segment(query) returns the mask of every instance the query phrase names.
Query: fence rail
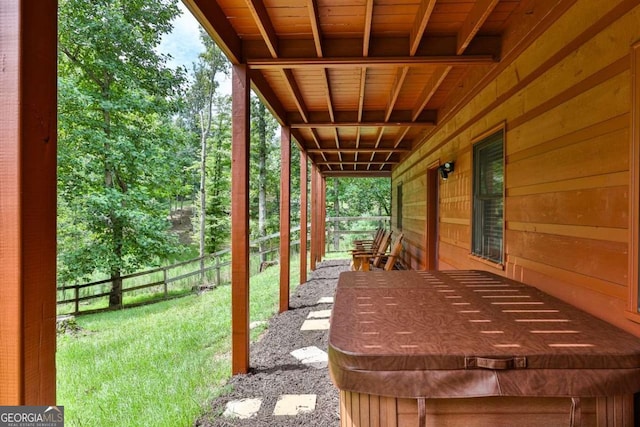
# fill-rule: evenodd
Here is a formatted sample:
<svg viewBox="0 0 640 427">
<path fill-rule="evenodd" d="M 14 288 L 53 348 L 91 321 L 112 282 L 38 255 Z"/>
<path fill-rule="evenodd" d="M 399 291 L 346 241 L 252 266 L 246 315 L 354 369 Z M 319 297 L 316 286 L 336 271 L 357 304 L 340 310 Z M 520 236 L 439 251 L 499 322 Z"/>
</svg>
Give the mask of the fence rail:
<svg viewBox="0 0 640 427">
<path fill-rule="evenodd" d="M 121 276 L 122 284 L 122 306 L 115 308 L 109 307 L 108 300 L 111 293 L 112 279 L 106 279 L 80 284 L 58 286 L 58 314 L 82 315 L 117 309 L 129 308 L 162 301 L 186 295 L 200 289 L 202 285 L 213 287 L 230 282 L 230 269 L 231 249 L 225 249 L 215 253 L 165 266 Z M 252 273 L 257 273 L 262 260 L 276 258 L 279 251 L 279 232 L 251 241 L 249 245 L 253 248 Z M 336 250 L 335 239 L 343 240 L 341 236 L 371 234 L 374 230 L 370 228 L 361 230 L 343 230 L 335 227 L 326 231 L 335 242 L 327 240 L 327 244 Z M 358 221 L 382 223 L 388 221 L 388 217 L 329 217 L 326 224 Z M 300 240 L 295 238 L 301 227 L 297 226 L 291 229 L 292 237 L 291 245 L 293 252 L 298 253 L 295 248 L 299 248 Z M 200 262 L 204 258 L 204 269 L 200 269 Z"/>
</svg>

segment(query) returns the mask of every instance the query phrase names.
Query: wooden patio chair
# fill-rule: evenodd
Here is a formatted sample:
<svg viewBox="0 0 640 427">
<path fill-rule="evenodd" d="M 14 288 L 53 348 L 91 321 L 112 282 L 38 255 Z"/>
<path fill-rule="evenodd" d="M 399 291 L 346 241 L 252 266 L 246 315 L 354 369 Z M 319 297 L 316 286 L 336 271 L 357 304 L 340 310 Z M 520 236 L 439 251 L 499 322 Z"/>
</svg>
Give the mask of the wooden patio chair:
<svg viewBox="0 0 640 427">
<path fill-rule="evenodd" d="M 373 239 L 360 239 L 352 241 L 354 246 L 352 251 L 371 251 L 378 246 L 382 237 L 385 232 L 384 228 L 381 227 L 377 229 Z"/>
<path fill-rule="evenodd" d="M 380 239 L 378 244 L 373 244 L 370 250 L 361 250 L 355 249 L 351 251 L 352 257 L 352 262 L 351 264 L 352 270 L 356 271 L 361 269 L 363 260 L 374 257 L 381 253 L 384 253 L 389 245 L 390 239 L 392 233 L 389 231 L 383 231 Z M 379 260 L 376 262 L 379 264 Z"/>
<path fill-rule="evenodd" d="M 374 255 L 368 254 L 353 254 L 354 261 L 353 264 L 358 266 L 358 270 L 365 271 L 369 271 L 372 269 L 381 269 L 380 265 L 384 260 L 384 266 L 381 268 L 388 271 L 393 269 L 397 258 L 400 254 L 402 247 L 403 234 L 401 232 L 395 239 L 392 245 L 390 253 L 380 252 Z"/>
</svg>

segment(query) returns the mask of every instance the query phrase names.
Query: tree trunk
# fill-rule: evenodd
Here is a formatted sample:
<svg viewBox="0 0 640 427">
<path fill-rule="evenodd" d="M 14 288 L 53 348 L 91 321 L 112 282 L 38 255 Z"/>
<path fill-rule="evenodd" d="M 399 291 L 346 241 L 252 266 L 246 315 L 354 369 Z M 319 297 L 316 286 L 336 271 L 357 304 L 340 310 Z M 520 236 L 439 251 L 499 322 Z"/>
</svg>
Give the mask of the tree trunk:
<svg viewBox="0 0 640 427">
<path fill-rule="evenodd" d="M 266 233 L 266 173 L 266 157 L 267 153 L 266 144 L 266 120 L 265 116 L 267 113 L 266 109 L 262 103 L 259 103 L 258 108 L 258 122 L 257 126 L 258 136 L 258 144 L 259 148 L 258 152 L 259 156 L 259 190 L 258 225 L 258 231 L 259 237 L 264 237 Z M 266 250 L 265 246 L 266 242 L 261 241 L 260 246 L 260 262 L 262 263 L 266 261 Z"/>
<path fill-rule="evenodd" d="M 205 253 L 205 239 L 206 217 L 206 167 L 207 145 L 207 136 L 208 132 L 203 131 L 201 135 L 201 161 L 200 167 L 201 171 L 200 190 L 200 221 L 199 246 L 200 268 L 200 272 L 201 282 L 204 283 L 205 277 L 204 273 L 205 263 L 204 259 Z"/>
</svg>

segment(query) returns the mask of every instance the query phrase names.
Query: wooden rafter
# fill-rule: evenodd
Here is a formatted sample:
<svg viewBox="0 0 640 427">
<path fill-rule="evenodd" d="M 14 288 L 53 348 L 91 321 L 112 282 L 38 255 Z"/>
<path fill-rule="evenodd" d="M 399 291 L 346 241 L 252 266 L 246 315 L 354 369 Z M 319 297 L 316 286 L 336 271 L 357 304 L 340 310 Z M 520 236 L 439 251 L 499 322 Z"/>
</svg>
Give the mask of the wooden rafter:
<svg viewBox="0 0 640 427">
<path fill-rule="evenodd" d="M 366 0 L 365 20 L 364 25 L 362 56 L 366 57 L 369 53 L 369 48 L 371 36 L 371 32 L 373 17 L 373 0 Z"/>
<path fill-rule="evenodd" d="M 420 96 L 418 97 L 419 103 L 415 106 L 411 116 L 413 121 L 417 120 L 417 119 L 442 83 L 451 70 L 452 66 L 444 66 L 435 71 L 431 78 L 426 84 Z"/>
<path fill-rule="evenodd" d="M 394 143 L 394 148 L 399 147 L 407 133 L 409 132 L 410 128 L 411 127 L 406 127 L 398 136 L 395 140 Z M 393 153 L 389 152 L 385 160 L 385 161 L 389 161 L 390 158 Z M 383 166 L 379 167 L 382 171 Z"/>
<path fill-rule="evenodd" d="M 321 140 L 315 129 L 311 129 L 311 134 L 317 148 L 318 149 L 322 148 L 321 147 Z M 326 156 L 324 152 L 320 152 L 320 153 L 325 161 L 327 160 Z M 309 150 L 306 151 L 309 152 Z"/>
<path fill-rule="evenodd" d="M 391 90 L 389 99 L 385 115 L 385 122 L 389 121 L 391 115 L 396 102 L 402 88 L 404 82 L 409 70 L 409 66 L 405 66 L 398 69 L 396 73 L 395 79 Z"/>
<path fill-rule="evenodd" d="M 253 69 L 267 70 L 290 69 L 323 69 L 327 68 L 336 69 L 344 68 L 351 69 L 358 67 L 367 68 L 382 67 L 380 68 L 411 66 L 445 65 L 458 66 L 482 66 L 495 64 L 498 60 L 492 55 L 463 55 L 459 56 L 435 55 L 433 56 L 410 56 L 362 57 L 335 57 L 313 58 L 257 58 L 247 59 L 247 64 Z"/>
<path fill-rule="evenodd" d="M 308 110 L 304 101 L 300 90 L 295 79 L 295 77 L 291 69 L 283 69 L 282 74 L 285 80 L 299 112 L 305 122 L 308 122 Z"/>
<path fill-rule="evenodd" d="M 388 147 L 369 147 L 371 148 L 363 147 L 358 148 L 341 148 L 340 150 L 333 148 L 307 149 L 307 153 L 312 154 L 318 154 L 322 153 L 331 154 L 336 154 L 340 152 L 345 153 L 406 153 L 410 152 L 410 148 Z"/>
<path fill-rule="evenodd" d="M 322 42 L 322 36 L 320 28 L 320 24 L 318 10 L 316 0 L 307 0 L 307 5 L 311 26 L 316 52 L 317 57 L 323 57 Z"/>
<path fill-rule="evenodd" d="M 471 11 L 465 20 L 457 35 L 457 54 L 461 55 L 475 36 L 497 4 L 499 0 L 477 0 L 474 5 Z"/>
<path fill-rule="evenodd" d="M 435 6 L 437 0 L 422 0 L 420 4 L 418 12 L 415 17 L 414 23 L 410 33 L 410 55 L 412 56 L 416 54 L 428 22 Z"/>
<path fill-rule="evenodd" d="M 333 105 L 333 100 L 331 88 L 331 83 L 328 69 L 323 69 L 322 71 L 323 77 L 323 81 L 325 85 L 325 92 L 327 100 L 327 106 L 329 114 L 331 121 L 335 121 L 335 117 Z"/>
<path fill-rule="evenodd" d="M 345 165 L 366 165 L 370 164 L 375 165 L 380 165 L 397 164 L 400 162 L 396 160 L 382 161 L 343 161 L 338 160 L 334 161 L 319 161 L 315 163 L 318 165 L 332 165 L 336 164 Z"/>
<path fill-rule="evenodd" d="M 259 29 L 260 33 L 270 52 L 273 58 L 278 58 L 278 38 L 263 1 L 259 0 L 247 0 L 247 6 Z"/>
<path fill-rule="evenodd" d="M 333 121 L 327 112 L 309 112 L 306 119 L 298 114 L 289 114 L 286 119 L 293 129 L 306 128 L 358 127 L 377 127 L 381 126 L 390 127 L 408 126 L 421 127 L 429 127 L 435 125 L 437 114 L 437 110 L 423 110 L 415 116 L 413 110 L 395 110 L 389 117 L 386 111 L 366 111 L 361 116 L 360 111 L 339 111 L 334 113 Z"/>
<path fill-rule="evenodd" d="M 327 177 L 368 177 L 366 178 L 375 177 L 391 177 L 391 170 L 382 170 L 374 171 L 366 170 L 368 171 L 360 170 L 344 170 L 342 171 L 324 171 L 323 175 Z"/>
<path fill-rule="evenodd" d="M 358 100 L 358 121 L 362 121 L 363 112 L 364 108 L 364 103 L 366 83 L 366 77 L 367 69 L 366 67 L 362 67 L 360 75 L 360 82 Z"/>
</svg>

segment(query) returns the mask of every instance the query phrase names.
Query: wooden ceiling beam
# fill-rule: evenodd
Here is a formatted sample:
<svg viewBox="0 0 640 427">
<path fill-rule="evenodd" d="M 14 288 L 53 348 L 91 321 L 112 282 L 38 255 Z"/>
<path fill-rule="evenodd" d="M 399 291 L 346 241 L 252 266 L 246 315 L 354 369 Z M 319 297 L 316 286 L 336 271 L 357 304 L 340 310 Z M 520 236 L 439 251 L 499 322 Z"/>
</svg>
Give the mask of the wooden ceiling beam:
<svg viewBox="0 0 640 427">
<path fill-rule="evenodd" d="M 212 38 L 233 64 L 238 64 L 242 62 L 242 42 L 228 20 L 226 15 L 220 7 L 217 2 L 206 0 L 182 0 L 187 8 L 205 30 Z M 215 27 L 211 24 L 215 22 Z"/>
<path fill-rule="evenodd" d="M 432 76 L 426 84 L 421 94 L 418 98 L 419 102 L 414 108 L 411 115 L 412 121 L 415 121 L 423 111 L 426 106 L 435 93 L 451 70 L 452 66 L 443 66 L 434 72 Z"/>
<path fill-rule="evenodd" d="M 405 128 L 403 132 L 400 133 L 394 142 L 394 148 L 399 146 L 402 142 L 404 139 L 410 128 L 408 127 L 406 128 Z M 389 161 L 393 153 L 389 152 L 385 160 L 385 161 Z M 382 165 L 381 168 L 379 169 L 382 169 Z"/>
<path fill-rule="evenodd" d="M 323 69 L 322 71 L 323 77 L 323 81 L 325 85 L 325 91 L 329 116 L 331 121 L 335 121 L 335 117 L 333 105 L 333 100 L 331 88 L 331 83 L 328 69 Z"/>
<path fill-rule="evenodd" d="M 359 121 L 360 111 L 335 111 L 332 120 L 328 112 L 308 112 L 306 116 L 302 116 L 297 113 L 289 113 L 286 119 L 286 123 L 294 129 L 307 128 L 362 127 L 396 127 L 400 126 L 417 127 L 430 127 L 436 124 L 437 110 L 424 110 L 419 114 L 414 117 L 413 110 L 394 110 L 387 120 L 387 115 L 385 111 L 367 111 L 363 113 Z"/>
<path fill-rule="evenodd" d="M 309 116 L 308 110 L 304 101 L 300 90 L 291 69 L 283 69 L 282 73 L 285 80 L 299 112 L 304 122 L 309 122 L 308 116 Z"/>
<path fill-rule="evenodd" d="M 414 55 L 410 55 L 408 36 L 372 36 L 368 50 L 363 56 L 362 38 L 351 37 L 339 38 L 322 38 L 322 49 L 323 57 L 331 57 L 357 58 L 368 57 L 441 56 L 457 56 L 457 34 L 449 35 L 423 35 L 421 43 Z M 318 58 L 315 41 L 311 36 L 304 38 L 282 38 L 278 40 L 279 58 Z M 465 50 L 465 55 L 484 55 L 497 57 L 501 55 L 502 38 L 498 36 L 476 35 Z M 242 50 L 242 57 L 248 59 L 273 58 L 262 39 L 243 39 L 241 44 Z"/>
<path fill-rule="evenodd" d="M 371 37 L 371 32 L 373 17 L 373 0 L 366 0 L 365 18 L 363 38 L 362 56 L 369 56 L 369 49 Z"/>
<path fill-rule="evenodd" d="M 416 15 L 410 34 L 410 55 L 412 56 L 416 54 L 428 22 L 435 6 L 437 0 L 422 0 L 420 4 L 418 12 Z"/>
<path fill-rule="evenodd" d="M 263 39 L 273 58 L 278 58 L 278 38 L 263 1 L 259 0 L 247 0 L 246 3 L 250 12 L 256 23 Z"/>
<path fill-rule="evenodd" d="M 373 147 L 360 147 L 358 148 L 343 148 L 339 149 L 331 148 L 325 148 L 307 149 L 306 152 L 310 154 L 335 154 L 342 153 L 346 154 L 363 153 L 407 153 L 411 151 L 409 148 L 402 148 L 398 147 L 394 148 L 380 147 L 375 148 Z"/>
<path fill-rule="evenodd" d="M 385 122 L 389 120 L 393 111 L 394 107 L 407 75 L 410 68 L 406 66 L 397 70 L 394 82 L 391 89 L 390 94 L 389 100 L 387 106 L 385 116 Z"/>
<path fill-rule="evenodd" d="M 457 36 L 457 45 L 456 54 L 461 55 L 465 50 L 477 33 L 498 3 L 500 0 L 477 0 L 474 5 L 471 11 L 465 20 L 460 29 Z"/>
<path fill-rule="evenodd" d="M 259 58 L 247 59 L 246 63 L 253 69 L 267 70 L 290 69 L 295 69 L 332 68 L 330 69 L 363 67 L 370 68 L 381 68 L 411 66 L 415 67 L 427 65 L 445 65 L 456 66 L 491 65 L 498 62 L 493 55 L 462 55 L 460 56 L 425 56 L 371 57 L 350 57 L 298 58 Z"/>
<path fill-rule="evenodd" d="M 354 166 L 361 165 L 374 164 L 378 165 L 391 164 L 397 164 L 400 162 L 396 160 L 392 160 L 388 161 L 376 161 L 372 162 L 368 161 L 320 161 L 315 164 L 322 165 L 340 164 L 345 165 L 356 165 Z"/>
<path fill-rule="evenodd" d="M 316 52 L 317 57 L 323 57 L 322 41 L 322 37 L 319 18 L 318 8 L 316 0 L 307 0 L 307 5 L 311 26 Z"/>
<path fill-rule="evenodd" d="M 391 177 L 391 171 L 378 171 L 356 170 L 345 170 L 343 171 L 322 171 L 321 174 L 328 177 L 361 177 L 365 178 L 378 177 Z"/>
<path fill-rule="evenodd" d="M 250 74 L 251 83 L 255 92 L 264 103 L 279 123 L 280 125 L 284 125 L 287 118 L 287 114 L 285 109 L 270 85 L 269 84 L 260 71 L 252 70 Z"/>
</svg>

